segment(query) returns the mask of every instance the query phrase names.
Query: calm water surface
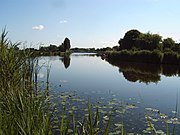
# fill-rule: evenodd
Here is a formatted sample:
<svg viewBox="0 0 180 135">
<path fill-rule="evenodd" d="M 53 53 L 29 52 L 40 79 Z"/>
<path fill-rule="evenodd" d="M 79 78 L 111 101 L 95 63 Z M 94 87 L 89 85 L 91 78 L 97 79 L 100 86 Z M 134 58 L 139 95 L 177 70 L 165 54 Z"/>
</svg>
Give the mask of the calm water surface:
<svg viewBox="0 0 180 135">
<path fill-rule="evenodd" d="M 73 54 L 67 58 L 63 58 L 58 56 L 46 57 L 40 57 L 40 64 L 49 62 L 51 66 L 50 77 L 51 87 L 59 92 L 70 91 L 74 91 L 81 97 L 87 100 L 89 98 L 93 104 L 103 98 L 104 103 L 111 100 L 122 101 L 127 105 L 131 104 L 136 107 L 128 110 L 124 117 L 125 128 L 133 132 L 140 132 L 146 128 L 144 120 L 145 115 L 150 113 L 147 108 L 153 108 L 159 110 L 158 112 L 155 110 L 155 113 L 164 113 L 168 115 L 169 117 L 174 118 L 174 112 L 176 109 L 176 104 L 179 112 L 180 104 L 178 96 L 180 97 L 180 77 L 178 76 L 179 72 L 178 68 L 174 67 L 166 67 L 161 66 L 147 65 L 133 63 L 120 63 L 112 61 L 107 62 L 107 61 L 101 59 L 101 57 L 94 56 L 81 54 Z M 39 79 L 46 79 L 46 71 L 43 67 L 39 74 Z M 122 118 L 122 117 L 118 119 L 118 115 L 117 118 L 114 122 L 119 122 Z M 180 128 L 178 124 L 176 129 L 180 132 Z M 179 113 L 175 116 L 179 118 Z M 157 128 L 163 129 L 161 126 Z M 175 71 L 168 71 L 173 69 Z M 152 114 L 156 116 L 158 114 Z M 116 103 L 116 107 L 118 106 Z"/>
</svg>

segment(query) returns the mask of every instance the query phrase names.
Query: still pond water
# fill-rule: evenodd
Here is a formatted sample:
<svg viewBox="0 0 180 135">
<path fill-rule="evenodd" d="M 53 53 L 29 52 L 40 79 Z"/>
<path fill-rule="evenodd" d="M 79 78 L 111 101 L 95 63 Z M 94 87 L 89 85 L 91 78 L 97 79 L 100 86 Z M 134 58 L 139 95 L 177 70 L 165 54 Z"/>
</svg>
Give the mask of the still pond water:
<svg viewBox="0 0 180 135">
<path fill-rule="evenodd" d="M 114 110 L 114 118 L 112 124 L 116 129 L 117 124 L 123 121 L 125 125 L 125 129 L 129 132 L 146 133 L 147 121 L 144 116 L 148 114 L 148 115 L 157 129 L 158 130 L 165 130 L 165 125 L 164 121 L 168 121 L 170 129 L 172 131 L 174 124 L 171 123 L 176 123 L 176 129 L 180 134 L 179 118 L 180 102 L 180 77 L 177 75 L 180 74 L 178 67 L 172 66 L 152 65 L 132 63 L 118 62 L 110 60 L 109 61 L 103 60 L 99 57 L 95 55 L 91 54 L 79 54 L 77 53 L 65 58 L 57 56 L 45 57 L 40 57 L 40 64 L 46 65 L 48 62 L 51 66 L 49 82 L 50 81 L 51 88 L 57 92 L 63 93 L 70 92 L 74 92 L 84 101 L 90 100 L 92 104 L 99 104 L 103 105 L 101 112 L 103 115 L 110 110 Z M 46 68 L 42 68 L 39 73 L 39 80 L 46 80 Z M 163 118 L 165 113 L 169 118 Z M 77 111 L 81 109 L 78 107 Z"/>
</svg>

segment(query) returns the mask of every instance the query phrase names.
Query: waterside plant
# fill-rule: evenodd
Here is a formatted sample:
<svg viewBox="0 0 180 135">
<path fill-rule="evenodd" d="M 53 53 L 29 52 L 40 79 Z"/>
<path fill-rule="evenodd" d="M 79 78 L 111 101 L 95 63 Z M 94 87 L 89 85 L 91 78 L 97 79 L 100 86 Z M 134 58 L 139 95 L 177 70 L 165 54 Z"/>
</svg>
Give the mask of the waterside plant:
<svg viewBox="0 0 180 135">
<path fill-rule="evenodd" d="M 29 53 L 19 52 L 16 48 L 20 43 L 13 44 L 11 41 L 6 38 L 7 33 L 4 29 L 0 38 L 0 134 L 3 135 L 20 135 L 18 134 L 25 135 L 42 135 L 51 133 L 50 114 L 47 110 L 49 110 L 49 99 L 46 92 L 41 92 L 36 90 L 35 87 L 33 77 L 34 79 L 34 60 Z"/>
</svg>

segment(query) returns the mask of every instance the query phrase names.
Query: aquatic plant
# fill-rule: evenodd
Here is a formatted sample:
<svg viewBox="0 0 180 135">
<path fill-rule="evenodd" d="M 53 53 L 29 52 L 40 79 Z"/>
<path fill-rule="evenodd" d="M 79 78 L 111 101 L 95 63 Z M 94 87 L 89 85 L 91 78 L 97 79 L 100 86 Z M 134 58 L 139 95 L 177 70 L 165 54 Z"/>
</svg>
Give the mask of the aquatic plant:
<svg viewBox="0 0 180 135">
<path fill-rule="evenodd" d="M 51 124 L 50 117 L 51 113 L 48 112 L 50 105 L 49 98 L 46 93 L 48 91 L 43 92 L 37 91 L 34 87 L 33 77 L 34 69 L 34 60 L 29 53 L 17 50 L 17 47 L 20 43 L 13 44 L 11 41 L 6 38 L 7 33 L 4 29 L 0 38 L 0 134 L 7 135 L 26 134 L 30 135 L 51 134 Z"/>
</svg>

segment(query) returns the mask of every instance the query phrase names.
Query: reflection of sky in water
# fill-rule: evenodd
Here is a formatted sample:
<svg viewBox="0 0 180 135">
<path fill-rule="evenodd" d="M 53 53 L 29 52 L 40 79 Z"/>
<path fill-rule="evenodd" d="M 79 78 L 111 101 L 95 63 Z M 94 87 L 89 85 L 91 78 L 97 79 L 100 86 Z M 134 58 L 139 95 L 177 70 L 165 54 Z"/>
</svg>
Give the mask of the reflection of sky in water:
<svg viewBox="0 0 180 135">
<path fill-rule="evenodd" d="M 179 90 L 179 85 L 180 78 L 176 76 L 168 77 L 162 75 L 161 80 L 157 83 L 151 83 L 147 85 L 144 83 L 134 82 L 130 82 L 123 77 L 122 73 L 119 73 L 118 68 L 109 64 L 101 59 L 100 57 L 94 57 L 82 56 L 80 57 L 72 56 L 69 68 L 65 69 L 60 57 L 56 56 L 54 57 L 45 57 L 39 62 L 44 64 L 44 62 L 48 63 L 48 60 L 51 66 L 50 77 L 50 82 L 56 85 L 61 85 L 62 87 L 57 89 L 64 90 L 64 89 L 77 91 L 80 93 L 93 94 L 91 93 L 102 94 L 110 94 L 108 93 L 119 95 L 118 97 L 126 100 L 130 98 L 134 98 L 143 100 L 143 103 L 146 105 L 158 108 L 168 112 L 172 110 L 175 105 L 177 90 Z M 39 73 L 42 78 L 42 72 L 46 72 L 44 67 L 41 69 L 44 70 Z"/>
<path fill-rule="evenodd" d="M 180 78 L 176 76 L 168 77 L 161 75 L 161 80 L 157 83 L 152 83 L 148 84 L 136 82 L 130 82 L 124 78 L 122 73 L 119 73 L 118 68 L 109 64 L 108 62 L 104 61 L 99 57 L 93 56 L 95 57 L 83 56 L 71 56 L 70 66 L 66 70 L 63 64 L 60 57 L 54 56 L 56 57 L 41 57 L 43 58 L 39 63 L 45 63 L 42 61 L 48 61 L 51 65 L 50 78 L 50 82 L 56 86 L 52 86 L 59 91 L 69 90 L 76 91 L 80 95 L 86 98 L 88 97 L 92 100 L 96 100 L 100 97 L 104 97 L 107 98 L 113 95 L 117 98 L 125 101 L 131 103 L 137 103 L 140 109 L 141 107 L 143 111 L 145 107 L 150 107 L 158 109 L 165 113 L 172 115 L 172 111 L 175 110 L 176 103 L 177 91 L 180 88 L 178 84 L 179 84 Z M 44 67 L 41 72 L 47 72 Z M 180 103 L 177 107 L 180 108 Z M 46 75 L 43 77 L 46 78 Z M 179 93 L 180 96 L 180 90 Z"/>
</svg>

